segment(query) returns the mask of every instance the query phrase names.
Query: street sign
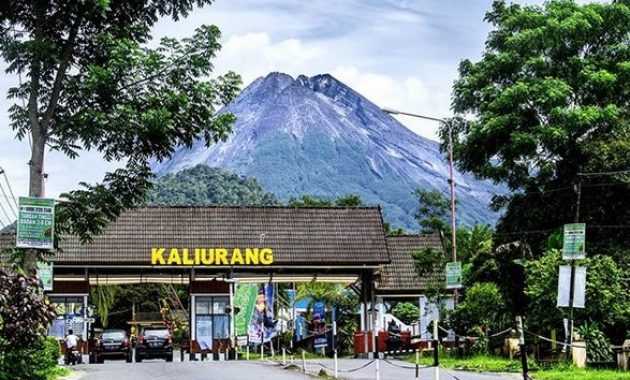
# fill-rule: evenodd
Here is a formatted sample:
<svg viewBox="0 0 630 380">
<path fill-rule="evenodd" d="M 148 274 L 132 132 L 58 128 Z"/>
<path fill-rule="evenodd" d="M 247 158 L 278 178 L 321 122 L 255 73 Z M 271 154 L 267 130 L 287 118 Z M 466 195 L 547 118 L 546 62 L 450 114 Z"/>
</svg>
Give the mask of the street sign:
<svg viewBox="0 0 630 380">
<path fill-rule="evenodd" d="M 54 246 L 54 199 L 19 197 L 19 211 L 16 238 L 16 246 L 19 248 L 28 248 L 52 250 Z"/>
<path fill-rule="evenodd" d="M 450 262 L 446 264 L 446 289 L 456 289 L 462 287 L 462 267 L 461 262 Z"/>
<path fill-rule="evenodd" d="M 563 259 L 566 260 L 585 259 L 585 231 L 586 225 L 583 223 L 576 223 L 574 224 L 565 224 L 564 227 L 563 252 Z"/>
<path fill-rule="evenodd" d="M 37 267 L 37 276 L 39 277 L 40 283 L 44 291 L 53 291 L 53 264 L 45 262 L 38 262 Z"/>
</svg>

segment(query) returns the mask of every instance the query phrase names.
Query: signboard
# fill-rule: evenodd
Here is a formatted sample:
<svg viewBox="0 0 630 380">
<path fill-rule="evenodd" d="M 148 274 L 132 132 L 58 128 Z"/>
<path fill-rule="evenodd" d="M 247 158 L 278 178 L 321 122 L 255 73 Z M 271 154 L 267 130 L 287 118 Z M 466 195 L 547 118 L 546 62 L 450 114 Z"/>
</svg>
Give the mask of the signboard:
<svg viewBox="0 0 630 380">
<path fill-rule="evenodd" d="M 586 225 L 583 223 L 577 223 L 575 224 L 565 224 L 564 227 L 563 250 L 563 259 L 566 260 L 585 259 L 585 231 Z"/>
<path fill-rule="evenodd" d="M 253 313 L 258 291 L 258 286 L 255 284 L 236 284 L 236 288 L 234 298 L 234 307 L 240 309 L 240 312 L 235 315 L 235 327 L 237 336 L 242 336 L 247 334 L 248 327 Z"/>
<path fill-rule="evenodd" d="M 326 329 L 325 314 L 325 303 L 322 301 L 315 301 L 313 304 L 313 316 L 311 324 L 313 331 L 314 338 L 313 347 L 318 348 L 326 347 L 327 345 Z"/>
<path fill-rule="evenodd" d="M 40 281 L 40 285 L 44 291 L 53 291 L 53 264 L 44 262 L 38 262 L 37 267 L 37 275 Z"/>
<path fill-rule="evenodd" d="M 461 262 L 451 262 L 446 264 L 446 289 L 456 289 L 462 287 L 462 267 Z"/>
<path fill-rule="evenodd" d="M 28 248 L 52 250 L 54 245 L 54 199 L 19 197 L 19 212 L 17 225 L 16 244 L 17 248 Z"/>
<path fill-rule="evenodd" d="M 571 266 L 567 265 L 560 265 L 559 270 L 558 286 L 557 305 L 559 307 L 569 307 L 570 303 Z M 573 307 L 581 308 L 585 308 L 586 273 L 586 267 L 579 266 L 575 268 L 574 282 Z"/>
</svg>

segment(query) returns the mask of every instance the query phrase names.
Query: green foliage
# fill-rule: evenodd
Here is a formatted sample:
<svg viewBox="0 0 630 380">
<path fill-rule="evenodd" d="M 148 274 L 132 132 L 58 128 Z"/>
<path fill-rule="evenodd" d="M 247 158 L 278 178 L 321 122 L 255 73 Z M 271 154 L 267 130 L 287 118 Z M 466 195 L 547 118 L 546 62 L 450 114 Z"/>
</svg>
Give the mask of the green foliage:
<svg viewBox="0 0 630 380">
<path fill-rule="evenodd" d="M 446 198 L 441 192 L 422 189 L 416 189 L 413 194 L 418 198 L 419 206 L 418 210 L 414 215 L 414 216 L 420 225 L 422 233 L 428 233 L 443 232 L 447 230 L 448 226 L 447 215 L 449 210 L 450 204 Z"/>
<path fill-rule="evenodd" d="M 578 308 L 574 309 L 574 320 L 597 324 L 608 335 L 616 338 L 619 344 L 624 336 L 630 316 L 630 297 L 624 282 L 625 272 L 608 256 L 597 255 L 588 258 L 582 263 L 587 269 L 586 301 L 584 309 Z M 552 250 L 539 259 L 525 262 L 526 282 L 525 293 L 530 300 L 527 314 L 527 322 L 530 328 L 536 331 L 546 331 L 554 327 L 560 328 L 562 319 L 565 315 L 563 310 L 556 307 L 558 274 L 558 266 L 562 263 L 560 251 Z"/>
<path fill-rule="evenodd" d="M 8 347 L 12 350 L 27 348 L 37 348 L 41 342 L 43 334 L 55 317 L 54 308 L 45 301 L 40 288 L 39 280 L 35 277 L 26 276 L 21 274 L 9 274 L 0 270 L 0 345 L 1 351 Z"/>
<path fill-rule="evenodd" d="M 39 337 L 39 344 L 29 347 L 18 348 L 9 346 L 0 350 L 0 380 L 52 380 L 64 372 L 57 367 L 57 363 L 62 354 L 59 342 L 55 338 L 49 337 L 47 338 Z M 3 343 L 0 337 L 0 345 Z"/>
<path fill-rule="evenodd" d="M 287 204 L 292 207 L 331 207 L 335 206 L 342 207 L 356 207 L 364 205 L 361 197 L 355 194 L 347 194 L 338 197 L 334 200 L 314 197 L 310 195 L 303 195 L 299 198 L 292 197 Z"/>
<path fill-rule="evenodd" d="M 357 331 L 359 328 L 356 316 L 359 311 L 359 300 L 357 294 L 349 290 L 344 290 L 336 301 L 337 312 L 338 344 L 338 350 L 341 355 L 349 355 L 354 353 L 354 336 L 353 332 Z"/>
<path fill-rule="evenodd" d="M 587 350 L 587 361 L 609 361 L 613 358 L 613 354 L 610 342 L 603 333 L 602 331 L 597 328 L 596 324 L 592 323 L 585 323 L 577 329 L 577 334 L 586 342 Z"/>
<path fill-rule="evenodd" d="M 240 177 L 218 168 L 213 168 L 203 165 L 197 165 L 195 167 L 161 177 L 156 180 L 148 194 L 147 205 L 192 205 L 196 206 L 209 205 L 235 205 L 239 206 L 264 205 L 277 205 L 278 201 L 274 194 L 265 191 L 256 179 Z"/>
<path fill-rule="evenodd" d="M 116 298 L 116 294 L 117 286 L 106 286 L 102 285 L 100 286 L 92 286 L 90 289 L 90 302 L 95 305 L 103 327 L 107 327 L 109 320 L 109 314 L 111 309 L 114 304 Z"/>
<path fill-rule="evenodd" d="M 241 82 L 240 77 L 231 73 L 211 79 L 213 67 L 212 61 L 220 47 L 220 32 L 215 26 L 200 26 L 191 37 L 180 40 L 164 38 L 149 47 L 151 29 L 160 17 L 167 15 L 176 20 L 187 15 L 197 5 L 211 4 L 211 0 L 156 0 L 148 3 L 140 0 L 120 1 L 87 0 L 67 2 L 17 2 L 0 12 L 0 52 L 7 65 L 7 73 L 20 74 L 25 80 L 19 86 L 9 89 L 8 96 L 16 102 L 9 109 L 11 125 L 19 141 L 31 134 L 32 145 L 30 163 L 30 196 L 40 196 L 45 147 L 49 147 L 74 160 L 82 150 L 96 150 L 108 161 L 120 160 L 126 162 L 125 168 L 106 175 L 104 183 L 96 185 L 81 184 L 82 189 L 63 194 L 58 210 L 57 232 L 73 234 L 87 241 L 122 212 L 143 200 L 150 186 L 151 173 L 148 163 L 152 158 L 162 161 L 169 158 L 179 145 L 190 146 L 201 135 L 207 144 L 226 139 L 236 118 L 230 114 L 216 114 L 217 107 L 226 104 L 236 96 Z M 26 264 L 33 270 L 35 260 L 31 257 Z"/>
<path fill-rule="evenodd" d="M 509 313 L 506 307 L 500 290 L 496 284 L 492 283 L 474 283 L 467 291 L 463 302 L 459 303 L 451 316 L 450 321 L 452 326 L 457 333 L 464 335 L 473 335 L 476 330 L 481 338 L 480 343 L 484 347 L 477 347 L 477 353 L 487 353 L 487 340 L 490 329 L 497 331 L 509 324 Z"/>
<path fill-rule="evenodd" d="M 520 361 L 497 356 L 479 354 L 463 358 L 458 358 L 447 355 L 440 355 L 440 365 L 444 368 L 455 369 L 476 372 L 521 372 L 521 366 Z M 433 366 L 433 356 L 423 356 L 420 359 L 420 365 Z M 539 368 L 534 361 L 528 359 L 528 363 L 530 370 L 535 370 Z M 415 356 L 407 357 L 407 361 L 415 363 Z"/>
<path fill-rule="evenodd" d="M 506 211 L 497 227 L 503 242 L 518 239 L 529 242 L 537 256 L 545 249 L 547 233 L 574 219 L 576 198 L 573 188 L 580 172 L 602 172 L 626 170 L 630 167 L 630 129 L 628 100 L 630 96 L 630 50 L 627 37 L 630 32 L 630 10 L 627 0 L 608 3 L 577 4 L 572 1 L 552 0 L 541 6 L 523 6 L 496 0 L 485 18 L 493 25 L 481 61 L 462 60 L 459 69 L 459 78 L 454 85 L 453 108 L 460 115 L 475 115 L 474 120 L 467 122 L 462 119 L 454 120 L 454 156 L 459 168 L 471 172 L 480 177 L 507 184 L 512 192 L 495 199 L 494 207 L 506 207 Z M 601 226 L 628 226 L 630 209 L 625 207 L 630 189 L 628 174 L 583 178 L 581 219 L 591 226 L 589 237 L 589 247 L 628 247 L 627 229 L 596 227 Z M 442 142 L 446 143 L 446 129 L 442 129 Z"/>
<path fill-rule="evenodd" d="M 444 252 L 440 250 L 429 247 L 412 253 L 414 268 L 419 277 L 424 277 L 435 276 L 436 273 L 440 273 L 444 270 L 447 260 Z"/>
<path fill-rule="evenodd" d="M 608 370 L 588 369 L 578 368 L 574 366 L 559 366 L 553 369 L 537 371 L 531 374 L 533 379 L 538 380 L 572 380 L 576 379 L 585 380 L 630 380 L 630 372 L 622 372 L 615 370 Z"/>
<path fill-rule="evenodd" d="M 400 302 L 392 309 L 391 313 L 397 318 L 404 323 L 408 325 L 417 320 L 420 316 L 420 312 L 418 307 L 414 303 L 406 302 Z"/>
</svg>

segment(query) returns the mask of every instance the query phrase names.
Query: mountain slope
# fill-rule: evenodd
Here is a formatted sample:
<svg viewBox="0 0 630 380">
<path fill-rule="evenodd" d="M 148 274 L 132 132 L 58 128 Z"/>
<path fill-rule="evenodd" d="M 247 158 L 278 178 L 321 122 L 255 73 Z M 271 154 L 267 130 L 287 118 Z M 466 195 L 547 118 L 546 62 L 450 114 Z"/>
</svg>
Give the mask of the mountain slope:
<svg viewBox="0 0 630 380">
<path fill-rule="evenodd" d="M 282 73 L 273 73 L 255 81 L 243 91 L 239 97 L 221 111 L 233 113 L 238 117 L 233 132 L 228 141 L 206 148 L 201 140 L 196 142 L 191 149 L 179 148 L 170 161 L 154 164 L 153 169 L 159 176 L 201 164 L 225 169 L 237 174 L 257 178 L 265 189 L 275 193 L 282 201 L 304 194 L 330 198 L 349 193 L 355 193 L 361 196 L 367 204 L 379 204 L 383 206 L 385 218 L 395 226 L 418 229 L 412 215 L 419 205 L 410 192 L 417 187 L 447 192 L 448 166 L 439 150 L 437 143 L 416 135 L 359 94 L 328 74 L 311 77 L 301 76 L 296 79 Z M 494 224 L 498 215 L 487 208 L 490 198 L 500 189 L 486 181 L 479 181 L 466 174 L 456 173 L 456 179 L 460 221 L 466 224 L 477 222 Z"/>
<path fill-rule="evenodd" d="M 148 194 L 146 204 L 151 205 L 161 205 L 182 206 L 193 205 L 197 206 L 208 205 L 275 205 L 279 203 L 275 195 L 264 190 L 255 178 L 242 178 L 218 168 L 213 168 L 203 165 L 198 165 L 192 168 L 160 177 L 156 180 L 153 187 Z"/>
</svg>

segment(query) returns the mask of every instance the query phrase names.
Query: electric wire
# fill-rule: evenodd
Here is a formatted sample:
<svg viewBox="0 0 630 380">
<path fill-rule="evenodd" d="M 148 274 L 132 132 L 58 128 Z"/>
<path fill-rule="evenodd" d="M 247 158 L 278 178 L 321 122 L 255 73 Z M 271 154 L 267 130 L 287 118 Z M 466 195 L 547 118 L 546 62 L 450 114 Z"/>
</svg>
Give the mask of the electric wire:
<svg viewBox="0 0 630 380">
<path fill-rule="evenodd" d="M 10 195 L 11 195 L 10 199 L 12 199 L 15 206 L 16 210 L 19 210 L 19 207 L 17 202 L 13 191 L 8 177 L 5 170 L 2 168 L 0 168 L 0 173 L 2 173 L 3 174 L 9 190 Z M 6 198 L 8 203 L 8 197 L 5 196 L 5 200 Z"/>
<path fill-rule="evenodd" d="M 7 200 L 6 202 L 8 207 L 11 211 L 15 218 L 17 219 L 17 214 L 15 210 L 13 208 L 12 204 Z M 7 199 L 8 197 L 5 192 L 4 187 L 0 181 L 0 191 L 1 191 L 4 198 Z M 8 220 L 11 221 L 11 218 L 7 215 Z M 4 206 L 3 209 L 4 211 Z"/>
</svg>

